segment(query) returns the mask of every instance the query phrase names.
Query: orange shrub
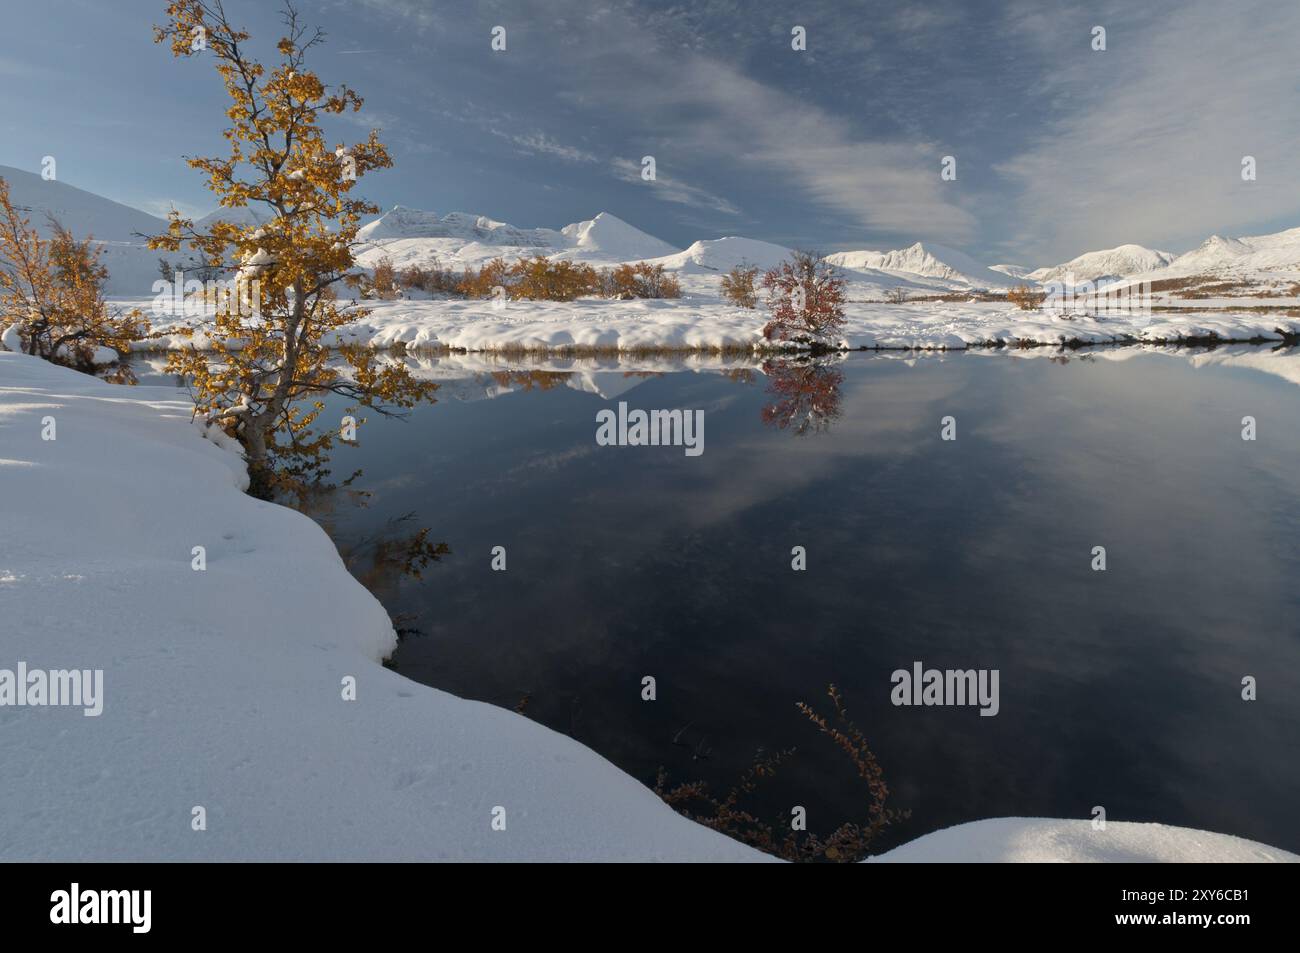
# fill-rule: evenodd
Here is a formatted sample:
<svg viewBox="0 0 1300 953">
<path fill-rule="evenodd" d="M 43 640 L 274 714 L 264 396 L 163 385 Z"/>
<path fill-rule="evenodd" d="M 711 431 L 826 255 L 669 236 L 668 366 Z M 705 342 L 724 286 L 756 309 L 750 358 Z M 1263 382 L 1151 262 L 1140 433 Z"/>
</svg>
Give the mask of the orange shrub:
<svg viewBox="0 0 1300 953">
<path fill-rule="evenodd" d="M 1034 291 L 1027 285 L 1021 284 L 1008 291 L 1007 295 L 1008 301 L 1016 305 L 1022 310 L 1034 310 L 1041 305 L 1045 297 L 1044 293 Z"/>
<path fill-rule="evenodd" d="M 757 267 L 743 262 L 721 277 L 721 281 L 723 298 L 743 308 L 754 309 L 757 304 L 757 296 L 755 284 L 759 271 Z"/>
<path fill-rule="evenodd" d="M 605 297 L 624 299 L 643 298 L 678 298 L 681 294 L 680 284 L 675 276 L 667 274 L 663 265 L 651 265 L 645 261 L 634 264 L 622 264 L 614 269 L 602 272 L 600 293 Z"/>
<path fill-rule="evenodd" d="M 369 283 L 370 296 L 382 300 L 393 300 L 400 296 L 396 271 L 391 260 L 386 257 L 377 262 Z"/>
<path fill-rule="evenodd" d="M 518 261 L 508 270 L 512 282 L 506 286 L 511 297 L 541 300 L 570 301 L 582 296 L 596 293 L 600 288 L 600 279 L 595 269 L 589 265 L 562 260 L 551 260 L 539 256 Z"/>
<path fill-rule="evenodd" d="M 500 257 L 484 263 L 479 269 L 468 268 L 455 288 L 457 292 L 471 298 L 485 298 L 493 296 L 493 288 L 500 286 L 509 289 L 510 281 L 510 266 Z"/>
</svg>

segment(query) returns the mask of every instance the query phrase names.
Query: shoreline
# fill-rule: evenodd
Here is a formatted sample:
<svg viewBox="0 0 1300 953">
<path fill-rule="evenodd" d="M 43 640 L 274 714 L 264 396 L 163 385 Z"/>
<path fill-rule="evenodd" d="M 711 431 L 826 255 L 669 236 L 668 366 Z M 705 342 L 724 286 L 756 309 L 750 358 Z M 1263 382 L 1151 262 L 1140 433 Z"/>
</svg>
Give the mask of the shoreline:
<svg viewBox="0 0 1300 953">
<path fill-rule="evenodd" d="M 709 297 L 672 299 L 543 301 L 513 302 L 499 308 L 479 299 L 446 299 L 371 301 L 357 303 L 368 311 L 325 340 L 327 346 L 360 345 L 380 350 L 446 351 L 450 353 L 553 354 L 589 356 L 735 353 L 762 358 L 810 352 L 807 346 L 767 342 L 761 334 L 766 312 L 729 306 Z M 926 352 L 1052 348 L 1072 351 L 1091 347 L 1147 345 L 1191 348 L 1239 344 L 1294 346 L 1300 344 L 1300 310 L 1294 316 L 1235 309 L 1230 305 L 1145 314 L 1073 315 L 1026 311 L 991 301 L 935 304 L 848 304 L 843 326 L 817 350 L 827 354 L 867 351 Z M 139 350 L 168 350 L 178 346 L 204 348 L 203 316 L 165 310 L 148 311 L 156 337 L 140 344 Z M 149 309 L 148 301 L 120 300 L 119 304 Z M 192 339 L 176 333 L 182 328 L 195 328 Z"/>
</svg>

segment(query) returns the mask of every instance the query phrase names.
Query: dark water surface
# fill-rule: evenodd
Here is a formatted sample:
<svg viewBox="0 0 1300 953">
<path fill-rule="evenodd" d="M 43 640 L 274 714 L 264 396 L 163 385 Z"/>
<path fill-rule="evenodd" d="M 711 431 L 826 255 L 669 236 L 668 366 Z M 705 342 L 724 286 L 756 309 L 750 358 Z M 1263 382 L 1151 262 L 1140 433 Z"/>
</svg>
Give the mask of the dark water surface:
<svg viewBox="0 0 1300 953">
<path fill-rule="evenodd" d="M 855 355 L 828 368 L 759 373 L 680 372 L 657 375 L 584 367 L 572 375 L 502 371 L 446 383 L 438 403 L 403 421 L 370 420 L 358 447 L 336 453 L 337 474 L 363 466 L 369 506 L 335 510 L 332 527 L 344 550 L 407 512 L 453 550 L 418 581 L 385 579 L 374 586 L 390 611 L 420 632 L 404 638 L 393 667 L 419 682 L 511 708 L 573 736 L 648 784 L 662 765 L 674 781 L 702 779 L 725 791 L 761 750 L 798 749 L 751 802 L 766 816 L 788 818 L 792 804 L 807 807 L 810 828 L 822 833 L 865 814 L 866 795 L 846 759 L 795 710 L 801 699 L 825 709 L 825 686 L 835 682 L 883 767 L 893 806 L 912 811 L 881 848 L 960 821 L 1003 815 L 1086 817 L 1100 804 L 1110 820 L 1158 821 L 1225 832 L 1300 851 L 1300 422 L 1300 356 L 1245 350 L 1197 357 L 1126 353 L 1063 359 L 972 353 L 910 361 Z M 601 447 L 595 442 L 596 412 L 621 400 L 634 409 L 704 409 L 705 452 L 690 458 L 678 447 Z M 1000 713 L 982 718 L 974 707 L 894 707 L 890 673 L 921 661 L 926 667 L 999 670 Z M 806 546 L 808 571 L 791 571 L 791 547 Z M 811 412 L 813 423 L 803 434 L 779 421 Z M 1258 678 L 1258 701 L 1242 701 L 1242 677 Z M 490 570 L 492 547 L 506 547 L 507 571 Z M 941 417 L 956 417 L 957 440 L 941 440 Z M 1242 441 L 1243 416 L 1257 418 L 1258 440 Z M 644 675 L 657 678 L 657 701 L 641 700 Z M 1106 547 L 1107 571 L 1091 570 L 1093 546 Z"/>
</svg>

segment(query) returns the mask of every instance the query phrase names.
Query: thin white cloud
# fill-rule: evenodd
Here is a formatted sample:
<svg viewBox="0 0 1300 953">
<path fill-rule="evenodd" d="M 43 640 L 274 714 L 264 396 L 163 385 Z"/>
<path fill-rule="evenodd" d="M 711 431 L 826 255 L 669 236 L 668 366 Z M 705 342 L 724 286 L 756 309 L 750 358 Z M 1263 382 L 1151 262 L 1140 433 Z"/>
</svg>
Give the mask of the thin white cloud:
<svg viewBox="0 0 1300 953">
<path fill-rule="evenodd" d="M 622 98 L 636 97 L 630 105 L 645 114 L 647 127 L 657 130 L 672 146 L 657 155 L 660 163 L 706 160 L 726 169 L 750 166 L 777 173 L 820 207 L 853 216 L 866 230 L 905 232 L 959 243 L 971 237 L 976 219 L 958 203 L 958 190 L 940 178 L 941 150 L 932 144 L 867 140 L 855 134 L 848 122 L 810 103 L 754 80 L 728 64 L 692 56 L 668 74 L 672 80 L 619 91 Z"/>
<path fill-rule="evenodd" d="M 727 200 L 708 191 L 659 172 L 657 161 L 655 180 L 642 180 L 642 164 L 623 158 L 614 158 L 610 165 L 614 176 L 624 181 L 643 183 L 652 190 L 652 194 L 662 200 L 692 207 L 711 210 L 730 215 L 739 215 L 741 210 Z"/>
<path fill-rule="evenodd" d="M 1300 212 L 1300 110 L 1290 108 L 1300 90 L 1295 42 L 1300 33 L 1300 4 L 1242 0 L 1228 8 L 1215 0 L 1199 0 L 1142 16 L 1117 5 L 1063 35 L 1064 21 L 1037 8 L 1009 12 L 1007 22 L 1054 51 L 1056 73 L 1045 79 L 1043 93 L 1054 97 L 1065 115 L 1046 126 L 1024 151 L 997 166 L 1017 191 L 1011 229 L 1020 233 L 1021 247 L 1034 248 L 1048 260 L 1064 260 L 1086 250 L 1132 242 L 1179 250 L 1214 232 L 1240 233 L 1257 223 Z M 1089 22 L 1108 27 L 1106 52 L 1092 52 Z M 1240 174 L 1243 155 L 1258 160 L 1258 180 L 1244 183 Z"/>
<path fill-rule="evenodd" d="M 520 153 L 531 155 L 544 155 L 575 163 L 594 163 L 599 161 L 598 157 L 592 153 L 574 146 L 559 142 L 541 132 L 520 133 L 511 133 L 495 128 L 489 128 L 489 132 L 512 143 Z"/>
</svg>

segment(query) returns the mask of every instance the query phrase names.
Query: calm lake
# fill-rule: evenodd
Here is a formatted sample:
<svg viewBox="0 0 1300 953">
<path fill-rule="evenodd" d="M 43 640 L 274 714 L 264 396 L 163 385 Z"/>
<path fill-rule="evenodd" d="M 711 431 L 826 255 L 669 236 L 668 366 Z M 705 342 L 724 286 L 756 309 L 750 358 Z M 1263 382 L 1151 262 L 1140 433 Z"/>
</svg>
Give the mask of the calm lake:
<svg viewBox="0 0 1300 953">
<path fill-rule="evenodd" d="M 996 815 L 1088 817 L 1101 805 L 1109 820 L 1157 821 L 1241 835 L 1297 852 L 1300 839 L 1300 354 L 1241 348 L 1203 353 L 966 353 L 920 357 L 855 354 L 826 366 L 655 370 L 608 361 L 474 366 L 460 358 L 424 358 L 425 372 L 443 381 L 438 403 L 401 420 L 369 419 L 356 446 L 335 451 L 335 476 L 363 469 L 354 485 L 372 494 L 364 507 L 339 499 L 318 515 L 406 633 L 392 663 L 397 671 L 436 688 L 514 709 L 579 740 L 649 785 L 662 766 L 672 782 L 702 780 L 724 793 L 762 751 L 797 750 L 746 802 L 784 825 L 798 804 L 818 834 L 864 815 L 867 797 L 848 760 L 795 709 L 800 700 L 829 713 L 826 686 L 834 682 L 885 771 L 891 806 L 912 812 L 879 843 L 879 850 L 953 823 Z M 703 410 L 704 453 L 689 457 L 680 446 L 598 446 L 596 414 L 623 401 L 629 408 Z M 998 671 L 997 716 L 973 706 L 894 706 L 891 674 L 923 667 Z M 452 553 L 415 580 L 367 563 L 387 533 L 426 526 Z M 1257 679 L 1257 701 L 1242 700 L 1244 677 Z M 1257 440 L 1242 440 L 1244 416 L 1256 418 Z M 493 547 L 505 547 L 506 571 L 492 570 Z M 792 570 L 794 546 L 806 549 L 806 571 Z M 643 677 L 656 679 L 656 700 L 642 700 Z M 942 440 L 942 418 L 952 417 L 956 440 Z M 1093 570 L 1097 546 L 1105 549 L 1106 570 Z"/>
</svg>

